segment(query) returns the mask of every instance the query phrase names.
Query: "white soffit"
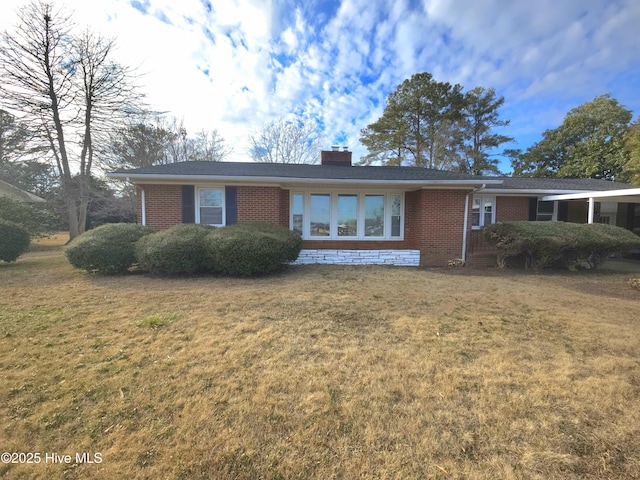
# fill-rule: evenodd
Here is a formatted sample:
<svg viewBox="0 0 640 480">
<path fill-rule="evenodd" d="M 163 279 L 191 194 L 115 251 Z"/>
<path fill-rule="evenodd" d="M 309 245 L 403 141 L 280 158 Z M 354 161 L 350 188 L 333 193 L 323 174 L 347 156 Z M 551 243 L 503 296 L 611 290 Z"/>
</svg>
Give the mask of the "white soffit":
<svg viewBox="0 0 640 480">
<path fill-rule="evenodd" d="M 547 201 L 565 200 L 570 200 L 583 199 L 587 200 L 590 198 L 599 199 L 601 198 L 619 202 L 640 203 L 640 188 L 633 188 L 629 189 L 622 189 L 603 191 L 593 191 L 577 193 L 556 195 L 549 195 L 542 198 Z"/>
</svg>

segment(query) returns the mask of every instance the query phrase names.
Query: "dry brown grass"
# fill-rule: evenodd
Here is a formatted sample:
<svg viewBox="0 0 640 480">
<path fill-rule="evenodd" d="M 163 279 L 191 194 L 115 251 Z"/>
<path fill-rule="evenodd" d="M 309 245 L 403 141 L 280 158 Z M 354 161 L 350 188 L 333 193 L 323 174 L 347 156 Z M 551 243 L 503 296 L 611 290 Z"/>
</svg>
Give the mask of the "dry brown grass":
<svg viewBox="0 0 640 480">
<path fill-rule="evenodd" d="M 103 463 L 74 465 L 0 465 L 0 475 L 9 478 L 202 478 L 231 479 L 350 478 L 503 479 L 640 478 L 640 292 L 630 289 L 628 273 L 537 274 L 464 269 L 363 268 L 300 266 L 273 277 L 241 280 L 218 278 L 164 279 L 143 276 L 93 277 L 69 267 L 60 252 L 62 237 L 39 246 L 13 264 L 0 264 L 0 450 L 10 452 L 103 453 Z"/>
</svg>

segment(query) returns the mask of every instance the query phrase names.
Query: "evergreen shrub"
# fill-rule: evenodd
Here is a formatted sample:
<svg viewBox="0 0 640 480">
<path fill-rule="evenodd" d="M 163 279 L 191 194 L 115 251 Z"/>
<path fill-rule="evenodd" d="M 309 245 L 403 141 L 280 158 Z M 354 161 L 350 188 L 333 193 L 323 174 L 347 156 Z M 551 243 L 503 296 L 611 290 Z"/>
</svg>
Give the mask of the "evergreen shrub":
<svg viewBox="0 0 640 480">
<path fill-rule="evenodd" d="M 0 260 L 7 262 L 13 262 L 28 249 L 30 242 L 30 235 L 28 230 L 23 226 L 13 222 L 0 218 Z"/>
<path fill-rule="evenodd" d="M 72 241 L 65 250 L 65 254 L 68 260 L 74 267 L 85 270 L 91 273 L 106 274 L 114 274 L 125 273 L 136 264 L 135 245 L 138 240 L 152 233 L 151 229 L 142 225 L 130 223 L 116 223 L 114 224 L 106 224 L 91 230 L 87 231 Z"/>
<path fill-rule="evenodd" d="M 302 240 L 299 234 L 286 228 L 271 224 L 258 222 L 247 222 L 219 228 L 209 234 L 206 239 L 207 247 L 211 263 L 215 271 L 224 275 L 237 276 L 247 276 L 270 273 L 283 269 L 287 264 L 296 260 L 302 247 Z"/>
<path fill-rule="evenodd" d="M 552 268 L 565 268 L 571 270 L 582 268 L 595 268 L 614 253 L 625 251 L 640 245 L 640 237 L 630 231 L 620 227 L 604 224 L 581 224 L 561 222 L 518 221 L 516 222 L 500 222 L 483 228 L 484 235 L 497 246 L 498 254 L 498 263 L 499 267 L 521 265 L 527 268 L 539 269 Z"/>
<path fill-rule="evenodd" d="M 135 250 L 136 258 L 141 269 L 152 273 L 170 275 L 184 275 L 202 273 L 213 270 L 204 241 L 207 235 L 216 228 L 197 224 L 179 224 L 143 238 L 137 244 Z"/>
</svg>

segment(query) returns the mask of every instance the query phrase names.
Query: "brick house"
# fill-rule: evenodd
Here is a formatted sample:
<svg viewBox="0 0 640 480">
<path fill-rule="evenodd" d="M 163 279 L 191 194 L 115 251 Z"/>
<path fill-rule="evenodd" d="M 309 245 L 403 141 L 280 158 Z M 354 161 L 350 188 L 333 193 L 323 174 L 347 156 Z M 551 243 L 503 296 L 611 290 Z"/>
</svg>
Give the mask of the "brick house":
<svg viewBox="0 0 640 480">
<path fill-rule="evenodd" d="M 129 180 L 138 187 L 138 220 L 157 231 L 179 223 L 199 223 L 220 226 L 247 221 L 267 221 L 301 232 L 304 242 L 298 263 L 358 263 L 431 266 L 446 265 L 448 260 L 466 257 L 484 249 L 478 230 L 484 225 L 503 220 L 558 220 L 587 222 L 587 208 L 585 200 L 545 201 L 545 196 L 617 189 L 631 187 L 601 180 L 579 179 L 543 179 L 477 176 L 413 167 L 395 167 L 351 166 L 351 151 L 335 149 L 321 152 L 321 165 L 309 165 L 221 162 L 185 162 L 111 172 L 109 177 Z M 631 228 L 640 228 L 640 208 L 633 202 L 615 203 L 599 202 L 596 221 L 607 221 Z"/>
</svg>

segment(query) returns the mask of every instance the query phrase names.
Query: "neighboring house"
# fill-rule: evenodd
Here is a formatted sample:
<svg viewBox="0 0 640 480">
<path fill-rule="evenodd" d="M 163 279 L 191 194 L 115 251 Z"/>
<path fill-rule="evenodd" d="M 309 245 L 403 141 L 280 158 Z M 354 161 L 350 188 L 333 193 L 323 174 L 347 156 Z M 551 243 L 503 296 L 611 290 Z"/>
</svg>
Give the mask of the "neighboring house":
<svg viewBox="0 0 640 480">
<path fill-rule="evenodd" d="M 544 196 L 631 187 L 600 180 L 583 180 L 486 177 L 413 167 L 351 166 L 351 151 L 335 149 L 321 152 L 321 165 L 212 162 L 185 162 L 112 172 L 110 177 L 128 180 L 138 186 L 138 219 L 157 231 L 179 223 L 199 223 L 220 226 L 246 221 L 267 221 L 301 232 L 304 242 L 298 263 L 368 263 L 433 266 L 446 265 L 448 260 L 466 257 L 480 246 L 481 241 L 477 231 L 484 225 L 503 220 L 560 220 L 587 222 L 588 207 L 585 200 L 543 201 Z M 617 203 L 614 208 L 607 202 L 599 202 L 598 221 L 607 221 L 631 228 L 640 228 L 640 207 L 632 202 Z"/>
<path fill-rule="evenodd" d="M 18 201 L 33 203 L 39 203 L 46 202 L 46 200 L 40 197 L 23 190 L 8 183 L 4 181 L 0 180 L 0 196 L 8 197 Z"/>
</svg>

